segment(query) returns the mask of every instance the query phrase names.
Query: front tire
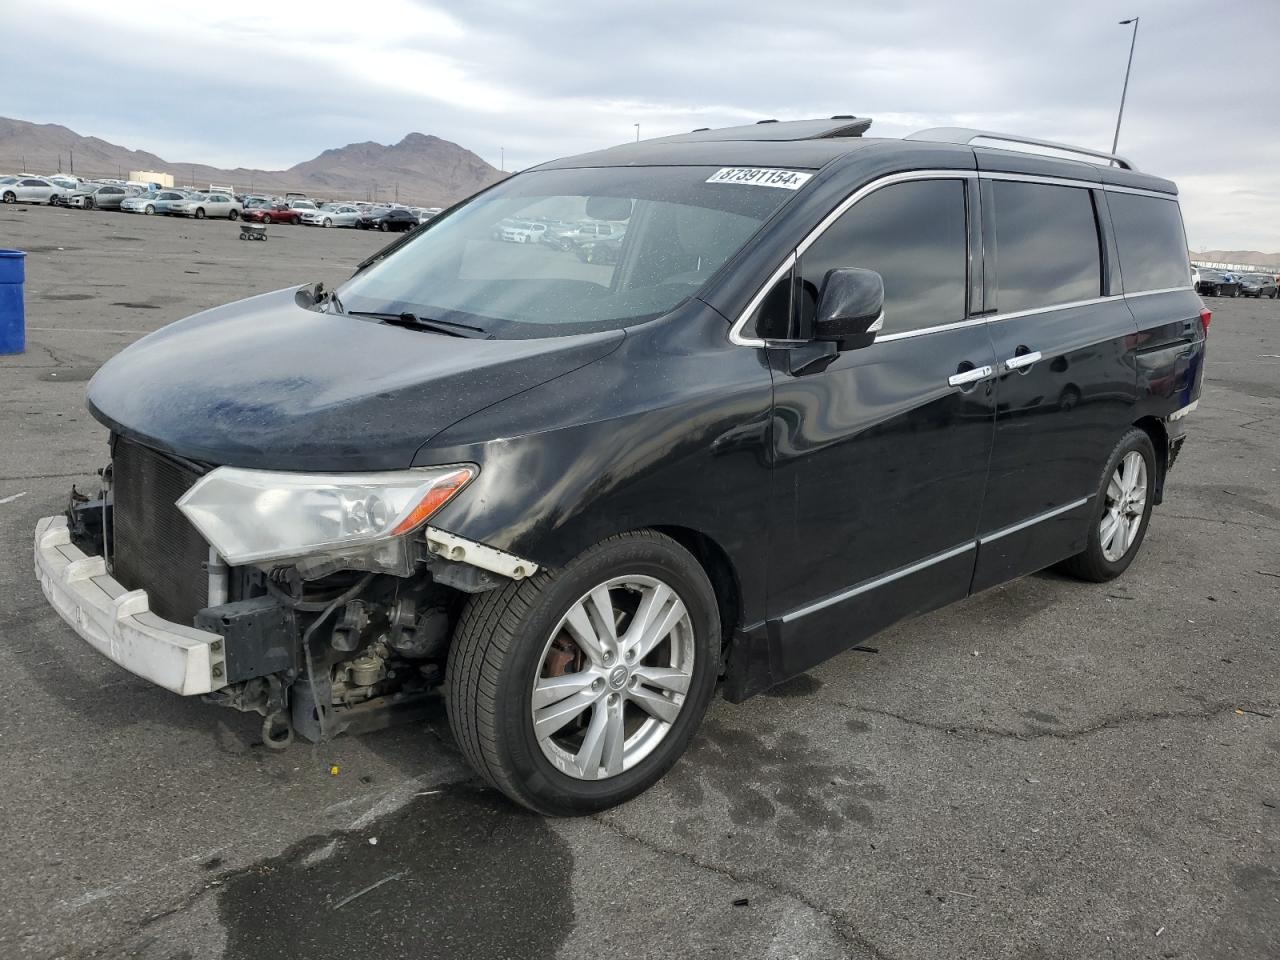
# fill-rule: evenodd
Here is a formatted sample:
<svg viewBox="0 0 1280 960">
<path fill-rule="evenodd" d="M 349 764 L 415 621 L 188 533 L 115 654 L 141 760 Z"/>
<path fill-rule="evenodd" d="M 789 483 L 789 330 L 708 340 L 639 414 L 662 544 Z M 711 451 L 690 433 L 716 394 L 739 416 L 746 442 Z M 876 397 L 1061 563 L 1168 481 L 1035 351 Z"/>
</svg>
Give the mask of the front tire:
<svg viewBox="0 0 1280 960">
<path fill-rule="evenodd" d="M 151 216 L 155 214 L 155 206 L 148 204 L 144 210 L 144 215 Z"/>
<path fill-rule="evenodd" d="M 197 208 L 195 212 L 195 219 L 204 219 L 206 216 L 205 210 L 202 208 Z"/>
<path fill-rule="evenodd" d="M 678 543 L 659 533 L 644 531 L 615 536 L 593 546 L 567 565 L 471 598 L 456 629 L 446 672 L 447 707 L 451 728 L 468 762 L 490 783 L 514 801 L 542 814 L 561 816 L 591 814 L 631 799 L 659 780 L 684 751 L 706 711 L 718 671 L 721 630 L 716 598 L 704 569 Z"/>
<path fill-rule="evenodd" d="M 331 218 L 326 217 L 323 221 L 323 228 L 330 228 L 333 226 L 333 222 Z"/>
<path fill-rule="evenodd" d="M 1087 581 L 1103 582 L 1116 578 L 1128 568 L 1142 545 L 1153 505 L 1156 463 L 1154 448 L 1148 433 L 1133 427 L 1121 439 L 1108 459 L 1095 500 L 1088 542 L 1085 550 L 1059 565 L 1063 572 Z"/>
</svg>

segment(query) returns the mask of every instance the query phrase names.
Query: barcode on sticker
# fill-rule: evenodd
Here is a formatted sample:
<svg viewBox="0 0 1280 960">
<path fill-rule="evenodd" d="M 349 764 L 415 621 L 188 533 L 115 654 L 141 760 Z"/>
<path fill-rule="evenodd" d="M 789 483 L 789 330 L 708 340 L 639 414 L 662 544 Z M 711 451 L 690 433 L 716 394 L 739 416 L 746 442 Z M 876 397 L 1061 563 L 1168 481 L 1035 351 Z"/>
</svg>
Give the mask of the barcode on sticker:
<svg viewBox="0 0 1280 960">
<path fill-rule="evenodd" d="M 811 173 L 782 169 L 750 168 L 722 168 L 707 179 L 707 183 L 739 184 L 772 187 L 791 190 L 797 190 L 813 177 Z"/>
</svg>

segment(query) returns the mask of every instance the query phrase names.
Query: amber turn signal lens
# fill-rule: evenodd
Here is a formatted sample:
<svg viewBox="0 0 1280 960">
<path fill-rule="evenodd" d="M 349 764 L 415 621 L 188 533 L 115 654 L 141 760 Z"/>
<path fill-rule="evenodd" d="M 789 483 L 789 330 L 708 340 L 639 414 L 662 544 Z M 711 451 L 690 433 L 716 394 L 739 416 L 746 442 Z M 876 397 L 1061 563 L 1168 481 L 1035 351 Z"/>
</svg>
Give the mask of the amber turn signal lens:
<svg viewBox="0 0 1280 960">
<path fill-rule="evenodd" d="M 434 513 L 466 485 L 472 479 L 475 471 L 470 468 L 462 467 L 440 478 L 420 501 L 391 532 L 394 537 L 410 532 L 420 526 Z"/>
</svg>

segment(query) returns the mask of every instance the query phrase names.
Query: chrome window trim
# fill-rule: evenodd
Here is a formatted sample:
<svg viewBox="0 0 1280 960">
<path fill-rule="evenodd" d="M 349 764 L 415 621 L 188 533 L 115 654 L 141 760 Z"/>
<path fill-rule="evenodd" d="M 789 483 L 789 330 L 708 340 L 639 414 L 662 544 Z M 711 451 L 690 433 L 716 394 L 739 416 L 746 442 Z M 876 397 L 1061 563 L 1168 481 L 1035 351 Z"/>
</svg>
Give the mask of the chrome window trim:
<svg viewBox="0 0 1280 960">
<path fill-rule="evenodd" d="M 764 347 L 769 344 L 762 338 L 745 336 L 743 330 L 769 291 L 835 221 L 865 197 L 882 188 L 898 183 L 922 180 L 953 179 L 964 181 L 975 179 L 1027 182 L 1147 196 L 1178 202 L 1178 196 L 1151 190 L 1076 179 L 994 171 L 943 169 L 925 169 L 889 174 L 867 183 L 848 196 L 814 227 L 768 278 L 730 328 L 729 339 L 735 346 Z M 1132 297 L 1195 289 L 1189 286 L 1111 295 L 1019 311 L 984 315 L 950 323 L 904 331 L 877 337 L 872 344 L 916 337 L 930 333 L 948 331 L 990 322 L 1091 305 Z"/>
<path fill-rule="evenodd" d="M 1036 515 L 1014 524 L 980 536 L 978 540 L 979 545 L 988 543 L 1028 528 L 1036 524 L 1076 509 L 1086 504 L 1092 499 L 1092 495 L 1090 495 Z"/>
<path fill-rule="evenodd" d="M 762 338 L 744 337 L 742 331 L 747 323 L 777 282 L 794 267 L 798 255 L 793 251 L 770 276 L 753 297 L 737 321 L 730 329 L 729 338 L 732 343 L 743 346 L 765 347 L 767 342 Z"/>
<path fill-rule="evenodd" d="M 780 618 L 782 623 L 788 623 L 802 617 L 925 569 L 931 566 L 976 549 L 978 541 L 974 540 L 890 572 L 881 576 L 864 582 L 850 589 L 824 598 L 807 605 L 788 612 Z"/>
<path fill-rule="evenodd" d="M 1186 285 L 1184 286 L 1146 290 L 1125 294 L 1126 297 L 1138 297 L 1169 293 L 1184 292 L 1194 292 L 1194 285 Z"/>
<path fill-rule="evenodd" d="M 1065 302 L 1042 307 L 989 315 L 985 319 L 992 321 L 998 321 L 1081 307 L 1122 300 L 1124 299 L 1124 294 L 1112 294 L 1114 295 L 1101 296 L 1082 300 Z"/>
<path fill-rule="evenodd" d="M 839 204 L 798 244 L 794 255 L 799 258 L 829 229 L 831 225 L 853 206 L 872 193 L 884 187 L 898 183 L 922 180 L 954 179 L 965 181 L 976 178 L 979 173 L 975 170 L 919 170 L 890 174 L 864 185 Z"/>
<path fill-rule="evenodd" d="M 989 316 L 980 316 L 964 320 L 946 324 L 893 333 L 876 337 L 872 344 L 911 338 L 927 334 L 958 329 L 987 323 L 993 318 Z"/>
<path fill-rule="evenodd" d="M 1177 195 L 1141 188 L 1116 185 L 1095 181 L 1070 178 L 1028 174 L 1010 173 L 998 171 L 978 171 L 977 176 L 981 179 L 1025 182 L 1100 190 L 1111 192 L 1144 195 L 1177 202 Z"/>
</svg>

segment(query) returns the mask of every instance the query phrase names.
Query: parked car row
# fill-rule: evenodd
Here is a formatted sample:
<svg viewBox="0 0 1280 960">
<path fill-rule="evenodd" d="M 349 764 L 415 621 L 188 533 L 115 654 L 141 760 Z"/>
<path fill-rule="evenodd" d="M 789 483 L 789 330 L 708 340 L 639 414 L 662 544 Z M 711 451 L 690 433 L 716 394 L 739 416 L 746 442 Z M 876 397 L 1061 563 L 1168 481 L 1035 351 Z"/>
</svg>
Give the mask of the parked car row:
<svg viewBox="0 0 1280 960">
<path fill-rule="evenodd" d="M 574 253 L 581 261 L 591 263 L 616 263 L 626 229 L 625 223 L 590 219 L 569 221 L 552 218 L 534 218 L 526 219 L 506 218 L 495 224 L 491 234 L 494 239 L 521 244 L 539 244 L 551 250 Z"/>
<path fill-rule="evenodd" d="M 1275 275 L 1264 273 L 1237 273 L 1202 267 L 1193 267 L 1193 279 L 1196 292 L 1202 296 L 1217 296 L 1234 298 L 1240 296 L 1275 299 L 1280 298 L 1280 288 Z"/>
<path fill-rule="evenodd" d="M 441 213 L 441 207 L 423 208 L 362 202 L 323 202 L 294 193 L 285 196 L 237 195 L 228 186 L 210 185 L 209 191 L 160 187 L 115 180 L 87 181 L 72 177 L 23 175 L 0 176 L 0 201 L 7 203 L 34 203 L 152 215 L 188 216 L 196 219 L 221 218 L 267 224 L 274 223 L 398 231 L 407 231 Z"/>
</svg>

